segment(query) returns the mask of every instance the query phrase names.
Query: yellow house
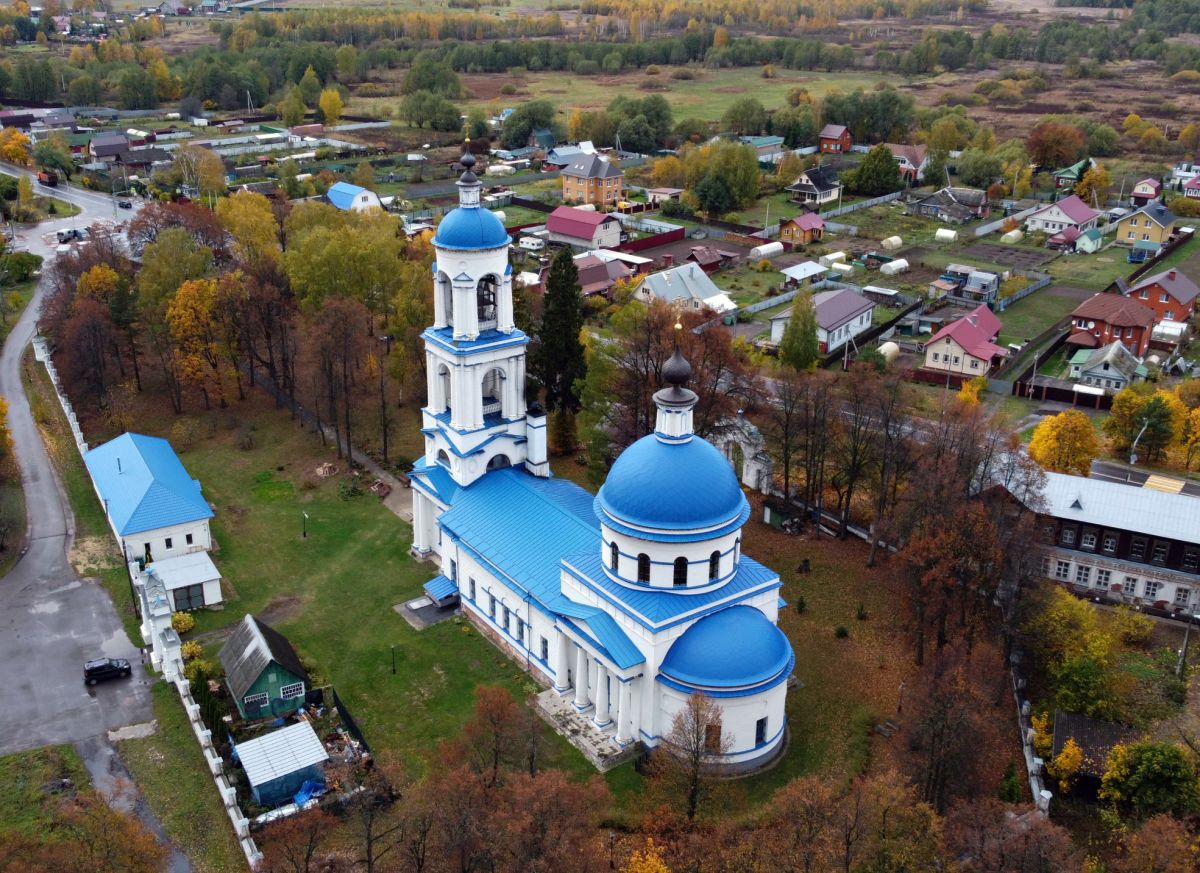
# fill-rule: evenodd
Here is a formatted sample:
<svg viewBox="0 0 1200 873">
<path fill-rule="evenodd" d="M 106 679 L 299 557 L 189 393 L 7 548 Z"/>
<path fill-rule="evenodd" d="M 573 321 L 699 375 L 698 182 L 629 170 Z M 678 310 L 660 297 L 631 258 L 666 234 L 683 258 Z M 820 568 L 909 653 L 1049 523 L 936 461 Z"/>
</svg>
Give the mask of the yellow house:
<svg viewBox="0 0 1200 873">
<path fill-rule="evenodd" d="M 563 189 L 563 202 L 571 204 L 590 204 L 598 207 L 613 207 L 622 199 L 623 183 L 623 171 L 598 155 L 579 155 L 561 173 Z"/>
<path fill-rule="evenodd" d="M 1165 244 L 1173 233 L 1176 219 L 1172 212 L 1160 202 L 1152 201 L 1145 206 L 1123 217 L 1117 222 L 1116 241 L 1123 245 L 1132 246 L 1141 241 L 1146 241 L 1160 245 Z"/>
</svg>

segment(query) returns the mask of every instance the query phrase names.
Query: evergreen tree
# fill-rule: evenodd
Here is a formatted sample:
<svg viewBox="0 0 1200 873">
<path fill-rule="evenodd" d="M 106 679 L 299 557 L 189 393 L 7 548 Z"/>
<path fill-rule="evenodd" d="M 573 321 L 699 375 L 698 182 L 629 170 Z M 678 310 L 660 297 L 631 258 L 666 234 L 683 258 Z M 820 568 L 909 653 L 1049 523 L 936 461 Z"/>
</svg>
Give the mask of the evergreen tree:
<svg viewBox="0 0 1200 873">
<path fill-rule="evenodd" d="M 849 174 L 852 178 L 849 185 L 855 192 L 873 197 L 894 192 L 901 188 L 898 164 L 888 148 L 882 144 L 872 149 L 862 161 L 856 170 Z"/>
<path fill-rule="evenodd" d="M 781 363 L 798 371 L 808 370 L 815 367 L 820 357 L 815 309 L 810 292 L 804 292 L 797 295 L 793 303 L 791 315 L 780 343 L 779 356 Z"/>
<path fill-rule="evenodd" d="M 546 406 L 551 412 L 563 406 L 573 411 L 580 407 L 576 382 L 585 376 L 586 366 L 580 335 L 583 324 L 582 295 L 576 266 L 570 251 L 564 248 L 559 251 L 552 262 L 546 288 L 540 341 L 540 376 L 546 391 Z"/>
<path fill-rule="evenodd" d="M 947 153 L 935 150 L 930 156 L 923 175 L 923 184 L 940 188 L 947 184 L 948 178 L 946 169 Z"/>
<path fill-rule="evenodd" d="M 312 65 L 309 65 L 298 84 L 303 100 L 307 106 L 316 106 L 321 93 L 321 81 Z"/>
<path fill-rule="evenodd" d="M 700 209 L 710 215 L 721 215 L 730 211 L 734 205 L 733 197 L 728 184 L 722 176 L 711 172 L 696 186 L 695 193 Z"/>
</svg>

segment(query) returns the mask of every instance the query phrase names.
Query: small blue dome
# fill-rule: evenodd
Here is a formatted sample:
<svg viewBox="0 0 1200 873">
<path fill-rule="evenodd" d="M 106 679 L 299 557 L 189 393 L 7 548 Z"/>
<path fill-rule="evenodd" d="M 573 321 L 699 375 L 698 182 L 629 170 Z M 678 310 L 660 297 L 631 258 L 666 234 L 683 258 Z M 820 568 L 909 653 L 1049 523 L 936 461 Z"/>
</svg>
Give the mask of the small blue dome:
<svg viewBox="0 0 1200 873">
<path fill-rule="evenodd" d="M 697 436 L 681 443 L 665 443 L 652 434 L 635 442 L 618 457 L 598 495 L 597 505 L 616 521 L 658 530 L 689 531 L 715 527 L 740 519 L 748 510 L 748 505 L 731 465 L 714 446 Z"/>
<path fill-rule="evenodd" d="M 785 635 L 758 609 L 743 604 L 725 609 L 702 618 L 686 630 L 671 646 L 660 668 L 662 675 L 691 686 L 708 689 L 724 689 L 759 685 L 779 676 L 792 662 L 792 648 Z"/>
<path fill-rule="evenodd" d="M 459 207 L 448 213 L 437 227 L 433 243 L 435 247 L 456 250 L 482 250 L 499 248 L 510 244 L 510 239 L 501 221 L 495 214 L 484 208 L 467 208 Z"/>
</svg>

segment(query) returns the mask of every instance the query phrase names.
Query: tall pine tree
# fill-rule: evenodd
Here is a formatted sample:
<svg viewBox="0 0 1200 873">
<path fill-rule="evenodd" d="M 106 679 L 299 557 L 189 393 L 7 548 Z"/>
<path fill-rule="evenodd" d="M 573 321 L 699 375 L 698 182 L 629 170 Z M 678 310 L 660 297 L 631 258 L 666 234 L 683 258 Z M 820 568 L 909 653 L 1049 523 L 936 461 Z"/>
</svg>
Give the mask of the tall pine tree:
<svg viewBox="0 0 1200 873">
<path fill-rule="evenodd" d="M 814 368 L 820 356 L 817 334 L 817 321 L 811 293 L 806 291 L 798 293 L 794 300 L 790 317 L 780 342 L 779 355 L 781 363 L 792 368 L 798 372 Z"/>
<path fill-rule="evenodd" d="M 539 366 L 541 381 L 545 388 L 547 409 L 553 411 L 562 407 L 574 412 L 580 407 L 576 382 L 583 379 L 586 369 L 584 350 L 579 338 L 583 323 L 582 295 L 576 266 L 570 251 L 564 248 L 557 253 L 552 262 L 546 288 L 540 340 Z"/>
</svg>

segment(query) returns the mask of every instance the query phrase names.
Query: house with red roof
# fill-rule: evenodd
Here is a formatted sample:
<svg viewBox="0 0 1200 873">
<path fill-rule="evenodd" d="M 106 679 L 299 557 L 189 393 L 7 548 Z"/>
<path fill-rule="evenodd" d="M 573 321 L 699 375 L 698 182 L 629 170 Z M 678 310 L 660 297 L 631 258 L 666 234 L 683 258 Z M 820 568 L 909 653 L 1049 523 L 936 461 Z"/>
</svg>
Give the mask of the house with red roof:
<svg viewBox="0 0 1200 873">
<path fill-rule="evenodd" d="M 923 181 L 925 169 L 928 162 L 928 151 L 925 145 L 913 145 L 889 143 L 884 143 L 898 163 L 900 177 L 907 183 L 915 183 Z"/>
<path fill-rule="evenodd" d="M 1001 329 L 1001 321 L 985 304 L 942 328 L 925 343 L 925 369 L 947 372 L 969 378 L 985 375 L 1009 353 L 995 342 Z"/>
<path fill-rule="evenodd" d="M 586 249 L 611 248 L 620 244 L 621 226 L 619 221 L 614 215 L 568 206 L 559 206 L 547 217 L 546 228 L 550 242 L 561 243 Z"/>
<path fill-rule="evenodd" d="M 1118 286 L 1123 296 L 1139 302 L 1153 310 L 1155 324 L 1166 321 L 1190 322 L 1194 315 L 1196 301 L 1200 294 L 1200 287 L 1181 271 L 1173 268 L 1150 276 L 1143 277 L 1130 287 Z"/>
<path fill-rule="evenodd" d="M 1068 228 L 1073 228 L 1081 233 L 1095 227 L 1100 214 L 1075 194 L 1045 206 L 1028 216 L 1026 220 L 1026 229 L 1030 232 L 1043 232 L 1049 234 L 1055 234 Z"/>
<path fill-rule="evenodd" d="M 1182 187 L 1184 196 L 1193 199 L 1200 199 L 1200 175 L 1191 178 L 1184 183 Z"/>
<path fill-rule="evenodd" d="M 1141 301 L 1118 294 L 1098 293 L 1079 305 L 1071 314 L 1073 331 L 1066 344 L 1079 348 L 1100 348 L 1116 341 L 1122 342 L 1130 352 L 1140 359 L 1145 356 L 1155 319 L 1155 311 Z"/>
<path fill-rule="evenodd" d="M 693 262 L 700 266 L 703 271 L 710 274 L 731 265 L 738 259 L 738 252 L 723 250 L 707 246 L 693 246 L 685 260 Z"/>
<path fill-rule="evenodd" d="M 820 132 L 818 137 L 819 145 L 819 152 L 823 154 L 845 154 L 850 152 L 853 141 L 847 126 L 834 124 L 826 124 Z"/>
<path fill-rule="evenodd" d="M 1147 178 L 1138 182 L 1131 191 L 1131 205 L 1135 208 L 1144 207 L 1150 202 L 1159 198 L 1162 191 L 1162 184 L 1158 179 Z"/>
<path fill-rule="evenodd" d="M 781 220 L 779 240 L 786 245 L 795 246 L 818 242 L 823 238 L 825 227 L 825 221 L 816 213 L 806 213 L 787 220 Z"/>
</svg>

